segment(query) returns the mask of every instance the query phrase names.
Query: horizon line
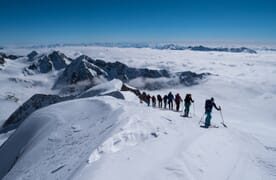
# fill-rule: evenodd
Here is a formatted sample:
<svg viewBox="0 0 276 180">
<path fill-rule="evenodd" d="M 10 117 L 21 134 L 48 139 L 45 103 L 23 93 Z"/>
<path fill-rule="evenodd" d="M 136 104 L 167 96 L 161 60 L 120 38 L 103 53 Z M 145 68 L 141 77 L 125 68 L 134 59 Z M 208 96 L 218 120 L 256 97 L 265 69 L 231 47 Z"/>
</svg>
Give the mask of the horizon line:
<svg viewBox="0 0 276 180">
<path fill-rule="evenodd" d="M 22 43 L 12 44 L 0 45 L 0 48 L 4 49 L 5 48 L 49 48 L 53 47 L 78 46 L 97 46 L 102 47 L 106 46 L 115 47 L 119 45 L 130 45 L 128 46 L 135 45 L 146 45 L 150 46 L 159 45 L 165 45 L 172 44 L 186 46 L 212 45 L 223 46 L 221 45 L 228 46 L 242 46 L 249 45 L 268 46 L 275 45 L 276 47 L 276 42 L 272 41 L 234 41 L 236 40 L 231 41 L 227 40 L 225 41 L 221 40 L 209 41 L 188 40 L 186 41 L 106 41 L 84 42 L 75 42 L 69 43 L 71 42 L 63 43 L 59 42 L 55 43 Z"/>
</svg>

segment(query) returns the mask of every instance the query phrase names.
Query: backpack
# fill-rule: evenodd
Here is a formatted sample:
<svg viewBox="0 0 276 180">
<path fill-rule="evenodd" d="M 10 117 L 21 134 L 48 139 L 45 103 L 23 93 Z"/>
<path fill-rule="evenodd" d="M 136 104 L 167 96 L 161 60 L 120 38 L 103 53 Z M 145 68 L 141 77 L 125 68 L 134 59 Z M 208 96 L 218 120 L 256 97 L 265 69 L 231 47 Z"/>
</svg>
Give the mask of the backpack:
<svg viewBox="0 0 276 180">
<path fill-rule="evenodd" d="M 205 106 L 205 110 L 206 112 L 210 112 L 211 111 L 213 106 L 213 102 L 209 99 L 207 101 L 206 99 Z"/>
<path fill-rule="evenodd" d="M 177 94 L 175 97 L 175 101 L 176 103 L 180 103 L 181 99 L 180 95 Z"/>
<path fill-rule="evenodd" d="M 158 101 L 162 101 L 162 99 L 161 95 L 157 95 L 157 97 Z"/>
<path fill-rule="evenodd" d="M 168 99 L 169 100 L 173 100 L 174 98 L 174 96 L 170 93 L 169 92 Z"/>
<path fill-rule="evenodd" d="M 154 95 L 152 98 L 152 102 L 155 103 L 156 101 L 156 99 Z"/>
<path fill-rule="evenodd" d="M 188 103 L 186 104 L 190 103 L 191 99 L 189 95 L 187 94 L 184 101 L 186 102 L 184 103 Z"/>
</svg>

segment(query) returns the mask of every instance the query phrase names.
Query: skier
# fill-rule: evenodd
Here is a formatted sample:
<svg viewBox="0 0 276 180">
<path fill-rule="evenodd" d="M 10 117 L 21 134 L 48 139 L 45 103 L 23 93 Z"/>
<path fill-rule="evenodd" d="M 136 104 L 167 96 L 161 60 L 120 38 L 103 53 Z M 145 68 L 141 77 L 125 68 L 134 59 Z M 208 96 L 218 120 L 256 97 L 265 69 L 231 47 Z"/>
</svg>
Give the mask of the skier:
<svg viewBox="0 0 276 180">
<path fill-rule="evenodd" d="M 178 92 L 175 96 L 176 110 L 177 111 L 179 111 L 181 101 L 182 102 L 183 101 L 180 95 L 179 94 Z"/>
<path fill-rule="evenodd" d="M 211 120 L 212 116 L 211 115 L 212 109 L 214 106 L 216 110 L 220 111 L 221 109 L 220 105 L 218 108 L 216 105 L 214 101 L 214 100 L 213 96 L 211 99 L 207 99 L 205 103 L 205 112 L 206 116 L 205 123 L 205 128 L 208 128 L 211 124 Z"/>
<path fill-rule="evenodd" d="M 174 97 L 172 93 L 170 91 L 168 95 L 168 99 L 169 109 L 172 110 L 173 110 L 173 103 Z"/>
<path fill-rule="evenodd" d="M 146 97 L 146 101 L 148 106 L 150 106 L 150 102 L 151 96 L 148 94 Z"/>
<path fill-rule="evenodd" d="M 158 107 L 161 108 L 162 108 L 162 98 L 160 94 L 158 94 L 157 97 L 158 103 Z"/>
<path fill-rule="evenodd" d="M 163 99 L 164 103 L 164 108 L 166 109 L 168 97 L 167 95 L 164 95 Z"/>
<path fill-rule="evenodd" d="M 186 94 L 185 101 L 184 99 L 185 105 L 184 117 L 188 117 L 191 103 L 195 102 L 194 101 L 192 98 L 191 94 Z"/>
<path fill-rule="evenodd" d="M 156 107 L 156 98 L 153 94 L 152 99 L 152 106 L 155 107 Z"/>
<path fill-rule="evenodd" d="M 146 102 L 147 102 L 147 96 L 146 92 L 143 92 L 142 95 L 142 100 Z"/>
</svg>

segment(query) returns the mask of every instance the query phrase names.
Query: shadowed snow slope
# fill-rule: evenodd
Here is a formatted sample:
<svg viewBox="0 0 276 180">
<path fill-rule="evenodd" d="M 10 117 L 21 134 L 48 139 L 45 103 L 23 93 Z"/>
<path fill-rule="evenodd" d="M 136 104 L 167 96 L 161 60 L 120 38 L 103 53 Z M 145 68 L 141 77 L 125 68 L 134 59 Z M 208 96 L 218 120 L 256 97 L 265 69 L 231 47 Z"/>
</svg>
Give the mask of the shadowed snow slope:
<svg viewBox="0 0 276 180">
<path fill-rule="evenodd" d="M 17 127 L 18 125 L 32 113 L 38 109 L 63 101 L 69 100 L 75 98 L 71 96 L 69 97 L 62 97 L 55 95 L 49 95 L 39 94 L 35 94 L 15 111 L 11 115 L 5 122 L 3 125 L 3 128 L 12 129 L 18 128 Z M 0 129 L 0 133 L 2 130 L 2 129 Z M 5 131 L 5 129 L 3 129 L 4 133 Z"/>
<path fill-rule="evenodd" d="M 100 144 L 116 125 L 118 120 L 118 116 L 122 110 L 120 102 L 116 102 L 113 98 L 102 98 L 105 100 L 89 99 L 84 99 L 64 102 L 44 108 L 32 114 L 3 145 L 0 150 L 0 179 L 4 176 L 13 165 L 15 165 L 5 179 L 15 179 L 19 178 L 36 179 L 65 179 L 69 177 L 79 168 L 85 163 L 88 158 L 90 153 Z"/>
</svg>

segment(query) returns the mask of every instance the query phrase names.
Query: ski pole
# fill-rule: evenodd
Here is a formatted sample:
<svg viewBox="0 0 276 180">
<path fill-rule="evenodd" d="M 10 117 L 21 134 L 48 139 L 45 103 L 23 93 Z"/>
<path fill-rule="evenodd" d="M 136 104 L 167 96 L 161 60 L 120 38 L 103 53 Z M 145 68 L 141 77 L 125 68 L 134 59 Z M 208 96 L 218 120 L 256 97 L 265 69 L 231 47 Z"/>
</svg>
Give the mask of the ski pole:
<svg viewBox="0 0 276 180">
<path fill-rule="evenodd" d="M 183 105 L 182 109 L 183 107 L 182 113 L 183 111 L 183 117 L 185 115 L 184 108 L 184 100 L 182 104 Z"/>
<path fill-rule="evenodd" d="M 221 124 L 225 127 L 227 128 L 227 126 L 224 122 L 223 113 L 222 115 L 222 110 L 220 110 L 220 113 L 222 121 Z"/>
<path fill-rule="evenodd" d="M 201 123 L 203 118 L 205 114 L 204 112 L 200 119 L 199 124 Z"/>
<path fill-rule="evenodd" d="M 195 103 L 193 101 L 193 116 L 195 117 L 196 116 L 195 113 Z"/>
</svg>

